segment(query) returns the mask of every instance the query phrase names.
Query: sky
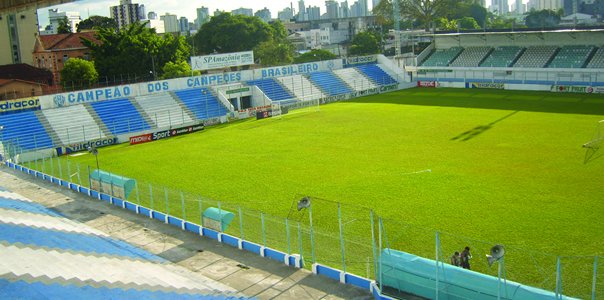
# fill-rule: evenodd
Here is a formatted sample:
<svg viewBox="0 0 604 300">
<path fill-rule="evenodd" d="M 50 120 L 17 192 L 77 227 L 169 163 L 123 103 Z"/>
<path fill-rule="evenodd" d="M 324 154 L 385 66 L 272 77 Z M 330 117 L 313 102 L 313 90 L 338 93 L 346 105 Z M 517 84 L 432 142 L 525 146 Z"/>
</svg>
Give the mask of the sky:
<svg viewBox="0 0 604 300">
<path fill-rule="evenodd" d="M 228 11 L 243 7 L 246 8 L 252 8 L 254 12 L 265 7 L 269 9 L 273 18 L 277 18 L 277 12 L 292 4 L 297 13 L 298 0 L 289 1 L 285 0 L 228 0 L 216 1 L 200 0 L 178 1 L 156 0 L 133 0 L 132 3 L 144 4 L 147 12 L 154 11 L 159 16 L 167 13 L 176 14 L 179 18 L 183 16 L 189 19 L 189 22 L 193 22 L 196 17 L 196 8 L 204 6 L 209 8 L 211 16 L 216 9 Z M 109 16 L 109 7 L 114 6 L 119 4 L 119 0 L 82 0 L 74 2 L 45 8 L 38 10 L 39 21 L 39 25 L 43 27 L 49 23 L 48 18 L 48 9 L 57 8 L 61 11 L 75 11 L 79 12 L 82 20 L 94 15 Z M 319 6 L 321 9 L 321 13 L 325 13 L 325 0 L 305 0 L 305 6 Z M 371 9 L 372 1 L 368 0 L 369 11 Z M 350 6 L 357 0 L 348 0 Z M 345 0 L 337 0 L 337 2 L 342 2 Z"/>
</svg>

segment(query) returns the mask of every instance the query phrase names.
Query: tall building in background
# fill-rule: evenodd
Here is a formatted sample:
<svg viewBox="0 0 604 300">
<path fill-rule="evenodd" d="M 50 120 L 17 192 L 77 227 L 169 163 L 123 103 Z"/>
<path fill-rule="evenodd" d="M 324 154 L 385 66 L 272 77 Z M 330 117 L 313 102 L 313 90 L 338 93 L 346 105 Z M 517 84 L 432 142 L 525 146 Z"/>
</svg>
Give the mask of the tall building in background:
<svg viewBox="0 0 604 300">
<path fill-rule="evenodd" d="M 160 20 L 163 21 L 164 25 L 164 32 L 167 33 L 171 33 L 180 32 L 179 23 L 177 16 L 169 13 L 164 14 L 166 15 L 160 16 Z"/>
<path fill-rule="evenodd" d="M 253 15 L 258 17 L 267 23 L 270 22 L 272 18 L 270 10 L 265 7 L 265 8 L 262 9 L 257 11 L 257 12 Z"/>
<path fill-rule="evenodd" d="M 146 11 L 145 5 L 140 3 L 138 13 L 140 21 L 141 20 L 145 20 L 147 16 Z"/>
<path fill-rule="evenodd" d="M 22 63 L 33 65 L 32 54 L 38 30 L 37 10 L 35 6 L 24 7 L 14 11 L 0 12 L 0 65 Z"/>
<path fill-rule="evenodd" d="M 252 17 L 253 15 L 253 10 L 250 8 L 239 8 L 234 10 L 233 10 L 230 12 L 234 15 L 243 15 Z"/>
<path fill-rule="evenodd" d="M 350 9 L 347 1 L 348 0 L 341 2 L 340 7 L 340 12 L 339 14 L 340 18 L 346 18 L 350 17 Z"/>
<path fill-rule="evenodd" d="M 289 7 L 287 7 L 281 11 L 278 12 L 278 19 L 284 22 L 289 21 L 293 18 L 293 10 Z"/>
<path fill-rule="evenodd" d="M 197 8 L 196 10 L 197 14 L 197 18 L 195 20 L 195 24 L 197 29 L 200 29 L 202 25 L 208 22 L 209 22 L 210 18 L 209 8 L 202 6 L 201 8 Z"/>
<path fill-rule="evenodd" d="M 221 14 L 225 12 L 218 9 L 216 9 L 213 14 L 213 16 L 219 16 Z"/>
<path fill-rule="evenodd" d="M 80 13 L 78 12 L 67 12 L 59 11 L 59 9 L 49 9 L 49 19 L 50 25 L 47 26 L 45 30 L 40 32 L 41 35 L 57 34 L 59 25 L 66 17 L 67 19 L 67 24 L 71 28 L 71 32 L 76 32 L 77 26 L 81 20 Z"/>
<path fill-rule="evenodd" d="M 509 12 L 509 5 L 507 0 L 492 0 L 491 11 L 500 15 L 501 15 L 505 14 Z"/>
<path fill-rule="evenodd" d="M 325 1 L 326 11 L 326 18 L 331 19 L 335 19 L 339 17 L 339 3 L 334 0 L 327 0 Z"/>
<path fill-rule="evenodd" d="M 320 9 L 320 7 L 316 6 L 309 6 L 307 9 L 307 14 L 306 12 L 307 18 L 306 20 L 320 20 L 321 16 Z"/>
<path fill-rule="evenodd" d="M 299 21 L 306 21 L 308 20 L 308 16 L 305 5 L 304 0 L 299 0 L 298 3 L 298 12 L 296 20 Z"/>
<path fill-rule="evenodd" d="M 360 17 L 367 16 L 369 15 L 367 5 L 367 0 L 359 0 L 357 1 L 351 5 L 350 10 L 350 17 Z"/>
<path fill-rule="evenodd" d="M 133 4 L 131 0 L 120 0 L 120 5 L 116 6 L 112 6 L 110 9 L 110 17 L 114 19 L 118 25 L 118 28 L 123 28 L 140 20 L 141 20 L 139 13 L 139 4 L 135 3 Z"/>
<path fill-rule="evenodd" d="M 522 0 L 515 0 L 514 7 L 514 13 L 519 14 L 523 14 L 525 12 L 524 8 L 524 4 L 523 4 Z"/>
<path fill-rule="evenodd" d="M 179 24 L 179 31 L 182 33 L 189 33 L 190 31 L 189 22 L 187 18 L 185 17 L 180 17 L 178 22 Z"/>
<path fill-rule="evenodd" d="M 147 14 L 148 18 L 146 25 L 147 28 L 151 28 L 155 29 L 156 33 L 161 34 L 165 33 L 163 20 L 158 19 L 157 14 L 157 13 L 151 11 Z"/>
</svg>

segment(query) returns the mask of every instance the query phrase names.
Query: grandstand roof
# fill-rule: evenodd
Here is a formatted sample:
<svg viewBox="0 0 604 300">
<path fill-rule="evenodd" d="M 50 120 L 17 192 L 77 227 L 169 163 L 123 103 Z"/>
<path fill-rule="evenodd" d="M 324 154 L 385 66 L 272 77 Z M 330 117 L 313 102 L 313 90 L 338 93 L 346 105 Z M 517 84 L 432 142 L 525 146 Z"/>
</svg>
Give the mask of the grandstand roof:
<svg viewBox="0 0 604 300">
<path fill-rule="evenodd" d="M 517 34 L 519 35 L 526 34 L 563 33 L 569 33 L 592 32 L 604 32 L 604 28 L 598 27 L 597 28 L 583 29 L 565 29 L 543 30 L 536 30 L 533 28 L 522 28 L 513 30 L 497 31 L 484 31 L 458 32 L 442 31 L 438 32 L 421 34 L 421 36 L 451 36 L 474 35 L 504 35 Z"/>
</svg>

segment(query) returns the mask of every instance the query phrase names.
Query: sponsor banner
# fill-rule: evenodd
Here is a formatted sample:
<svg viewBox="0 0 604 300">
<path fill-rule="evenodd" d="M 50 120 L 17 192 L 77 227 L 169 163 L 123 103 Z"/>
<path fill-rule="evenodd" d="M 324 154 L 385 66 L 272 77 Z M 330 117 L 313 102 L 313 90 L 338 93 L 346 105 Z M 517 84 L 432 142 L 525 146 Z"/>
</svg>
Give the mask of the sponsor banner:
<svg viewBox="0 0 604 300">
<path fill-rule="evenodd" d="M 226 93 L 227 95 L 232 94 L 239 93 L 248 92 L 250 91 L 250 87 L 243 87 L 245 88 L 240 88 L 231 90 L 227 90 Z"/>
<path fill-rule="evenodd" d="M 109 137 L 85 142 L 77 143 L 70 144 L 63 147 L 56 148 L 57 155 L 64 155 L 87 150 L 91 147 L 98 148 L 109 146 L 117 143 L 117 137 Z"/>
<path fill-rule="evenodd" d="M 260 79 L 276 77 L 289 76 L 299 74 L 305 74 L 322 71 L 326 71 L 340 69 L 342 68 L 342 60 L 330 60 L 328 61 L 323 61 L 292 65 L 259 69 L 254 70 L 254 79 Z"/>
<path fill-rule="evenodd" d="M 491 83 L 485 82 L 487 83 L 483 83 L 469 82 L 471 83 L 466 83 L 466 87 L 469 88 L 474 88 L 493 89 L 504 89 L 505 87 L 504 83 Z"/>
<path fill-rule="evenodd" d="M 352 66 L 365 64 L 372 63 L 377 63 L 377 56 L 375 55 L 369 55 L 367 56 L 351 57 L 343 59 L 343 63 L 344 67 L 350 67 Z"/>
<path fill-rule="evenodd" d="M 258 120 L 272 117 L 273 115 L 272 109 L 267 109 L 269 110 L 257 111 L 256 112 L 256 119 Z"/>
<path fill-rule="evenodd" d="M 192 70 L 203 70 L 218 69 L 236 66 L 250 65 L 254 64 L 254 56 L 253 51 L 245 51 L 247 52 L 242 52 L 219 54 L 200 56 L 191 57 Z"/>
<path fill-rule="evenodd" d="M 148 133 L 150 134 L 146 134 L 130 137 L 130 145 L 133 145 L 145 143 L 152 141 L 152 134 Z"/>
<path fill-rule="evenodd" d="M 417 81 L 417 87 L 438 87 L 438 82 L 436 81 Z"/>
<path fill-rule="evenodd" d="M 594 92 L 598 93 L 598 90 L 590 86 L 579 86 L 559 85 L 552 85 L 551 91 L 553 92 L 574 93 L 594 93 Z"/>
<path fill-rule="evenodd" d="M 604 87 L 594 87 L 594 88 L 593 92 L 596 93 L 604 93 Z"/>
<path fill-rule="evenodd" d="M 191 133 L 205 129 L 203 124 L 199 124 L 197 125 L 187 126 L 173 129 L 165 130 L 157 132 L 130 137 L 130 145 L 140 144 L 172 137 Z"/>
<path fill-rule="evenodd" d="M 269 109 L 273 106 L 269 105 L 264 105 L 266 106 L 252 107 L 242 110 L 238 110 L 237 113 L 237 119 L 242 119 L 249 118 L 256 115 L 256 112 L 262 110 Z"/>
<path fill-rule="evenodd" d="M 25 98 L 9 100 L 0 100 L 0 115 L 7 112 L 11 112 L 23 110 L 35 110 L 40 109 L 40 102 L 38 98 Z"/>
</svg>

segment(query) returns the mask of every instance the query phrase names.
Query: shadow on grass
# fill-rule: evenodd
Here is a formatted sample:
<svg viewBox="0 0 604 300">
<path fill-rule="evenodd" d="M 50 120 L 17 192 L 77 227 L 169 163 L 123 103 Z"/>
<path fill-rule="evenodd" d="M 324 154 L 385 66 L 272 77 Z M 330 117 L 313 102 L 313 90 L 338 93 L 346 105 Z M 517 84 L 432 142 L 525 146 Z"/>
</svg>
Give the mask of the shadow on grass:
<svg viewBox="0 0 604 300">
<path fill-rule="evenodd" d="M 587 164 L 596 160 L 603 156 L 604 156 L 604 152 L 600 151 L 599 152 L 600 148 L 598 147 L 595 147 L 591 148 L 586 148 L 586 151 L 584 159 L 584 164 Z"/>
<path fill-rule="evenodd" d="M 453 140 L 467 141 L 479 135 L 492 128 L 492 126 L 499 122 L 500 122 L 512 116 L 517 113 L 519 112 L 517 111 L 511 112 L 513 113 L 508 114 L 503 117 L 496 120 L 486 125 L 478 126 L 468 131 L 466 131 L 450 139 Z"/>
<path fill-rule="evenodd" d="M 353 99 L 345 102 L 358 103 L 385 103 L 411 105 L 490 109 L 537 112 L 578 114 L 604 115 L 604 95 L 596 94 L 557 93 L 545 92 L 499 90 L 438 88 L 439 89 L 413 88 L 394 92 Z"/>
</svg>

